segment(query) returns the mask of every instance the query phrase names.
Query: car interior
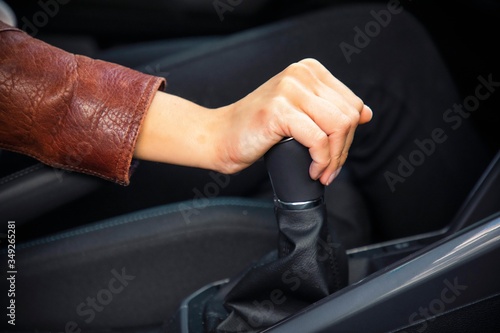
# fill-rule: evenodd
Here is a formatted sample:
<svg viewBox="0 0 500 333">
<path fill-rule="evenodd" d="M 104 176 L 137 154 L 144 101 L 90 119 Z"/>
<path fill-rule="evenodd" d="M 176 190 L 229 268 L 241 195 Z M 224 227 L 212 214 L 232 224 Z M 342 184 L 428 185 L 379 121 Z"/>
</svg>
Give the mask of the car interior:
<svg viewBox="0 0 500 333">
<path fill-rule="evenodd" d="M 177 175 L 183 186 L 154 179 L 137 168 L 131 185 L 126 188 L 86 175 L 52 168 L 26 156 L 0 149 L 0 220 L 16 220 L 16 259 L 19 271 L 16 282 L 18 293 L 16 326 L 1 322 L 0 330 L 22 332 L 203 332 L 203 306 L 238 273 L 276 248 L 277 227 L 273 201 L 278 180 L 264 188 L 248 186 L 243 180 L 253 175 L 253 169 L 243 171 L 226 183 L 226 178 L 208 172 L 200 176 L 188 167 L 164 166 L 163 171 Z M 358 236 L 343 239 L 347 255 L 349 281 L 345 287 L 267 328 L 262 332 L 497 332 L 500 328 L 500 270 L 498 263 L 500 246 L 500 92 L 485 100 L 470 119 L 490 153 L 490 162 L 453 218 L 432 229 L 419 228 L 418 232 L 391 238 L 373 229 L 368 220 L 369 212 L 353 185 L 340 176 L 339 185 L 347 193 L 328 209 L 340 214 L 342 209 L 356 209 L 357 218 L 364 222 L 342 232 Z M 305 13 L 354 3 L 349 1 L 303 0 L 298 1 L 162 0 L 88 0 L 16 1 L 5 1 L 15 12 L 18 26 L 37 38 L 71 52 L 139 68 L 137 60 L 175 54 L 234 33 Z M 447 65 L 461 97 L 473 94 L 478 75 L 498 74 L 500 53 L 494 46 L 499 36 L 500 2 L 493 0 L 440 2 L 401 0 L 402 4 L 428 31 Z M 105 289 L 110 278 L 123 282 L 124 292 L 114 292 L 110 281 L 108 294 L 113 298 L 102 308 L 86 306 L 85 300 L 104 290 L 96 290 L 93 281 L 102 281 Z M 193 197 L 193 189 L 202 189 L 205 184 L 214 184 L 217 195 Z M 0 260 L 7 262 L 6 241 L 0 238 Z M 67 307 L 67 294 L 75 295 L 83 303 Z M 28 302 L 33 295 L 46 301 L 46 306 Z M 163 74 L 159 68 L 140 68 L 150 74 Z M 46 13 L 47 23 L 34 19 L 41 11 Z M 8 290 L 6 279 L 2 277 L 1 290 Z M 363 3 L 388 3 L 384 1 L 364 1 Z M 8 235 L 3 224 L 0 235 Z M 309 185 L 298 185 L 300 191 Z"/>
</svg>

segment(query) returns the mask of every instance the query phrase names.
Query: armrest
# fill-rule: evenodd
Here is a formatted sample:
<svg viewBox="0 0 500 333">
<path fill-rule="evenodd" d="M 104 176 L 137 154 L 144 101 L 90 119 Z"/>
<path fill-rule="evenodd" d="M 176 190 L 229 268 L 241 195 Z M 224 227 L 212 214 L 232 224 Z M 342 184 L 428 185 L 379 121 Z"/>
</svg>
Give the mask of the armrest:
<svg viewBox="0 0 500 333">
<path fill-rule="evenodd" d="M 23 224 L 38 217 L 52 210 L 91 192 L 98 187 L 101 181 L 93 177 L 52 168 L 40 163 L 31 166 L 9 175 L 0 179 L 0 216 L 9 220 L 15 220 L 18 225 Z"/>
</svg>

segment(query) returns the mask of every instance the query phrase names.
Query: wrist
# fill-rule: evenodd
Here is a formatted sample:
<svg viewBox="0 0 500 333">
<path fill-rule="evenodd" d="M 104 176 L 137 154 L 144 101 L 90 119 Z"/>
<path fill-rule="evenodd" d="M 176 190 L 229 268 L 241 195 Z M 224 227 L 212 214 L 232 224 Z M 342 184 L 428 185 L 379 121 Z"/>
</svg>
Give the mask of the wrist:
<svg viewBox="0 0 500 333">
<path fill-rule="evenodd" d="M 216 132 L 212 135 L 215 149 L 212 156 L 213 170 L 226 174 L 232 174 L 240 171 L 241 165 L 236 158 L 234 150 L 238 140 L 238 133 L 231 133 L 234 131 L 238 132 L 237 126 L 234 120 L 233 104 L 212 110 L 217 118 L 217 123 Z"/>
<path fill-rule="evenodd" d="M 221 140 L 221 132 L 225 126 L 224 115 L 225 109 L 209 109 L 188 101 L 179 97 L 161 92 L 157 92 L 142 124 L 134 154 L 136 158 L 152 161 L 215 170 L 219 171 L 221 166 L 219 155 Z"/>
</svg>

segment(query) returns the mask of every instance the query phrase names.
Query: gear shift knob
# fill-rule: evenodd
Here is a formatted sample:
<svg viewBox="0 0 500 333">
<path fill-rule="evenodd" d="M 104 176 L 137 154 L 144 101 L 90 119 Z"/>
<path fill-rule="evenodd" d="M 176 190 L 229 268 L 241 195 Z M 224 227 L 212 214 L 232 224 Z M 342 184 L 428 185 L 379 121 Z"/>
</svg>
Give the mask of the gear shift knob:
<svg viewBox="0 0 500 333">
<path fill-rule="evenodd" d="M 275 205 L 281 208 L 294 210 L 311 208 L 323 203 L 324 187 L 321 183 L 310 178 L 309 173 L 309 168 L 312 161 L 308 149 L 292 138 L 285 138 L 269 150 L 265 155 L 265 161 L 275 195 Z"/>
</svg>

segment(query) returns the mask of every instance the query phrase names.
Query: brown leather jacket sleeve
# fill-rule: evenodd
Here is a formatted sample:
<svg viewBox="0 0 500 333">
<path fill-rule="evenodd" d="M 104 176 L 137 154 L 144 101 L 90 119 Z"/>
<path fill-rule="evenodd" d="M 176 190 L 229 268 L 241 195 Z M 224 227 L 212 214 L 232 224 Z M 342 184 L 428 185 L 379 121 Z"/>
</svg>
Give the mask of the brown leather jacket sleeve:
<svg viewBox="0 0 500 333">
<path fill-rule="evenodd" d="M 142 121 L 156 91 L 164 88 L 165 80 L 138 72 L 121 66 L 68 53 L 33 38 L 21 31 L 0 22 L 0 148 L 19 152 L 33 157 L 51 166 L 77 171 L 98 176 L 125 185 L 129 183 L 129 172 L 135 145 Z"/>
</svg>

